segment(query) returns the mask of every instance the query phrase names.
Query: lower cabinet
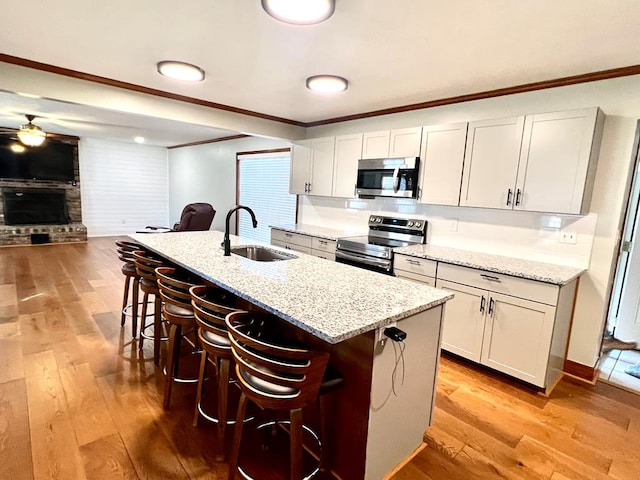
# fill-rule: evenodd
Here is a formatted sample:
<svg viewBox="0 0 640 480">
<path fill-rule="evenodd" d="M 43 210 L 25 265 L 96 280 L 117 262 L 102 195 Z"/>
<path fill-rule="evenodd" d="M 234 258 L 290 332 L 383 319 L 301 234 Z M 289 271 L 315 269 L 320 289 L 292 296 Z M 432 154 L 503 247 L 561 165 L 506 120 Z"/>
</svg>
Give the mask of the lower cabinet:
<svg viewBox="0 0 640 480">
<path fill-rule="evenodd" d="M 437 277 L 434 286 L 454 293 L 454 298 L 445 304 L 442 338 L 442 349 L 486 366 L 544 389 L 552 387 L 561 375 L 565 357 L 577 281 L 561 286 L 470 268 L 401 255 L 395 255 L 394 270 L 397 276 L 423 282 L 433 286 L 433 277 Z M 425 275 L 431 271 L 433 276 Z"/>
<path fill-rule="evenodd" d="M 273 245 L 326 259 L 331 261 L 335 261 L 336 241 L 327 239 L 289 232 L 273 228 L 271 230 L 271 244 Z"/>
</svg>

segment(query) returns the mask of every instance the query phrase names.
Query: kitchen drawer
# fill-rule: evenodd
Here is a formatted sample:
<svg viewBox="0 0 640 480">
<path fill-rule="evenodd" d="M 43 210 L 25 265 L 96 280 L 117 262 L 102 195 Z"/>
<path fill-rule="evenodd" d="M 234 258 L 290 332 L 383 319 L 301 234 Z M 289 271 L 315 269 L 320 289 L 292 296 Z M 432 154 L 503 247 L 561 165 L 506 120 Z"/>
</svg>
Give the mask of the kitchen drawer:
<svg viewBox="0 0 640 480">
<path fill-rule="evenodd" d="M 311 254 L 312 253 L 312 249 L 308 247 L 292 244 L 288 244 L 284 247 L 286 248 L 294 251 L 303 253 L 307 254 Z"/>
<path fill-rule="evenodd" d="M 311 248 L 314 250 L 322 251 L 331 253 L 335 253 L 336 249 L 336 241 L 316 237 L 312 237 L 312 244 Z"/>
<path fill-rule="evenodd" d="M 279 241 L 272 238 L 271 243 L 271 245 L 277 246 L 283 248 L 289 248 L 289 244 L 285 242 Z"/>
<path fill-rule="evenodd" d="M 312 249 L 311 254 L 317 257 L 325 259 L 331 261 L 335 261 L 335 253 L 318 250 Z"/>
<path fill-rule="evenodd" d="M 431 276 L 423 275 L 418 274 L 407 271 L 397 271 L 393 270 L 397 277 L 405 279 L 422 283 L 432 287 L 436 286 L 435 285 L 435 278 Z"/>
<path fill-rule="evenodd" d="M 305 235 L 298 234 L 275 229 L 272 228 L 271 233 L 271 239 L 278 241 L 296 245 L 310 249 L 312 248 L 312 237 Z"/>
<path fill-rule="evenodd" d="M 436 276 L 436 269 L 437 263 L 436 261 L 399 254 L 394 254 L 394 271 L 399 270 L 434 277 Z"/>
<path fill-rule="evenodd" d="M 558 299 L 559 287 L 555 285 L 487 271 L 454 265 L 444 263 L 440 262 L 438 268 L 438 279 L 446 280 L 470 286 L 546 304 L 556 306 Z"/>
</svg>

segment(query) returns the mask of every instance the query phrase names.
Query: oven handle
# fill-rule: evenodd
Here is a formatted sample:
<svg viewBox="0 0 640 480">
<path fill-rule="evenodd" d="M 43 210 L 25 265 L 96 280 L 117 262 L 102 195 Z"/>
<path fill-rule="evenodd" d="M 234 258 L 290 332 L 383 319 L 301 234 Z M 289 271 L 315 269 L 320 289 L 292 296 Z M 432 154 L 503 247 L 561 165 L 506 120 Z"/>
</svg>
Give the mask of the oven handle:
<svg viewBox="0 0 640 480">
<path fill-rule="evenodd" d="M 369 265 L 378 267 L 382 267 L 389 271 L 391 270 L 391 261 L 387 260 L 380 260 L 369 257 L 363 255 L 352 253 L 347 253 L 340 250 L 336 250 L 335 255 L 337 258 L 341 258 Z"/>
</svg>

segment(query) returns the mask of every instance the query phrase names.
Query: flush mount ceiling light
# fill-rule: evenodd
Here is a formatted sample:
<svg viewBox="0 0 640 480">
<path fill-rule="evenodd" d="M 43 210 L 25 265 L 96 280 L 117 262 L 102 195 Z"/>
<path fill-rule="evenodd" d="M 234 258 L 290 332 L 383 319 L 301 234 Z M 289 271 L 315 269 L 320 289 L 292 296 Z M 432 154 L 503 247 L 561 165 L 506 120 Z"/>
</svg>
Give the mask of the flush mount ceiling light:
<svg viewBox="0 0 640 480">
<path fill-rule="evenodd" d="M 46 137 L 46 133 L 38 126 L 33 124 L 32 120 L 36 117 L 32 115 L 26 115 L 28 123 L 21 126 L 17 133 L 18 138 L 20 142 L 27 146 L 34 147 L 40 146 L 44 141 Z"/>
<path fill-rule="evenodd" d="M 336 93 L 344 91 L 348 88 L 348 81 L 343 77 L 332 75 L 318 75 L 307 78 L 306 83 L 307 88 L 315 92 L 324 93 Z"/>
<path fill-rule="evenodd" d="M 205 73 L 204 70 L 197 66 L 179 61 L 162 61 L 157 64 L 157 71 L 164 76 L 174 79 L 186 81 L 203 81 L 205 77 Z"/>
<path fill-rule="evenodd" d="M 308 25 L 322 22 L 329 18 L 334 13 L 335 7 L 335 0 L 262 0 L 262 7 L 269 15 L 278 20 L 287 23 L 298 25 Z"/>
</svg>

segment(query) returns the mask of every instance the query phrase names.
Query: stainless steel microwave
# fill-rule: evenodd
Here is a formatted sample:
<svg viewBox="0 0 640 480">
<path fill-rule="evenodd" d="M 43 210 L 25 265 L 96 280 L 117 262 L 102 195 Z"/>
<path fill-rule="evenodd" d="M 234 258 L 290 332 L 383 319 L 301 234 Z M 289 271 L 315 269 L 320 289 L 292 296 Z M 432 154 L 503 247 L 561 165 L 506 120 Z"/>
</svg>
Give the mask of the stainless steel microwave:
<svg viewBox="0 0 640 480">
<path fill-rule="evenodd" d="M 358 167 L 356 187 L 356 194 L 361 197 L 381 196 L 385 197 L 416 198 L 418 189 L 419 158 L 415 157 L 405 158 L 362 159 L 358 161 Z"/>
</svg>

